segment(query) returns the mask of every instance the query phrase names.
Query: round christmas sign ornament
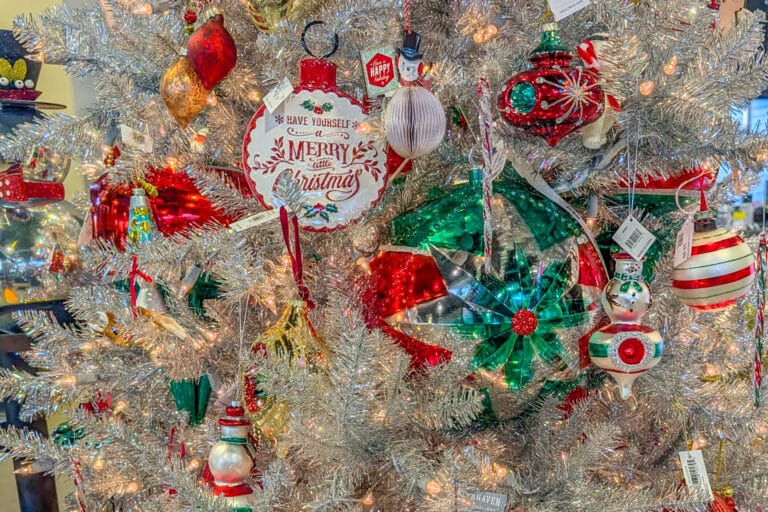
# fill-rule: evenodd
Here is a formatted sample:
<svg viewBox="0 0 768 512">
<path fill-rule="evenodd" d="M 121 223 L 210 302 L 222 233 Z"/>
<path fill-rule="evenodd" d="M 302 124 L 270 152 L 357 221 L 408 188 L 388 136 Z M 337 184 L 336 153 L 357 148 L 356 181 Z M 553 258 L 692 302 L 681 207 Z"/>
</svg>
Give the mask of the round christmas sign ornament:
<svg viewBox="0 0 768 512">
<path fill-rule="evenodd" d="M 744 296 L 755 279 L 755 258 L 749 246 L 740 237 L 729 230 L 717 227 L 713 218 L 703 218 L 695 221 L 691 257 L 673 269 L 671 276 L 673 293 L 685 304 L 695 309 L 713 311 L 724 309 L 734 304 L 737 299 Z"/>
<path fill-rule="evenodd" d="M 597 76 L 581 67 L 571 65 L 573 54 L 562 45 L 556 23 L 544 25 L 539 45 L 528 58 L 531 64 L 531 69 L 521 72 L 509 79 L 503 87 L 497 103 L 502 114 L 509 123 L 521 130 L 544 137 L 550 146 L 555 146 L 562 137 L 583 126 L 598 120 L 604 111 L 605 98 Z"/>
<path fill-rule="evenodd" d="M 380 199 L 387 181 L 387 153 L 378 146 L 374 137 L 355 128 L 368 117 L 363 104 L 336 89 L 336 65 L 326 60 L 308 57 L 300 62 L 300 83 L 286 100 L 270 113 L 263 104 L 248 125 L 244 141 L 243 162 L 248 182 L 254 194 L 266 208 L 273 208 L 273 191 L 279 176 L 285 171 L 299 184 L 305 204 L 302 211 L 298 213 L 300 227 L 310 231 L 331 231 L 341 228 L 358 219 Z"/>
</svg>

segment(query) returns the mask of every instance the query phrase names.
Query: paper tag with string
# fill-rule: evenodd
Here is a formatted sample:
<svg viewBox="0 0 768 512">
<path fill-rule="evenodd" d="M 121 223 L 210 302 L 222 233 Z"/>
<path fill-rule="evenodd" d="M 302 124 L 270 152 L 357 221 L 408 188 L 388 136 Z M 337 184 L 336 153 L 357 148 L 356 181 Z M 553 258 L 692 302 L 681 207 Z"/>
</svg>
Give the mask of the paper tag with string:
<svg viewBox="0 0 768 512">
<path fill-rule="evenodd" d="M 559 21 L 570 15 L 571 15 L 588 6 L 592 2 L 589 0 L 549 0 L 549 7 L 554 17 L 555 21 Z"/>
<path fill-rule="evenodd" d="M 674 254 L 673 266 L 677 267 L 691 257 L 694 231 L 694 221 L 693 216 L 688 216 L 686 220 L 677 234 L 676 239 Z"/>
<path fill-rule="evenodd" d="M 286 76 L 282 81 L 263 98 L 263 102 L 268 112 L 272 113 L 292 94 L 294 89 L 289 79 Z"/>
<path fill-rule="evenodd" d="M 614 234 L 612 238 L 620 247 L 636 260 L 640 260 L 655 241 L 656 237 L 649 231 L 633 216 L 629 215 Z"/>
<path fill-rule="evenodd" d="M 680 451 L 679 453 L 681 463 L 687 488 L 692 492 L 706 494 L 711 502 L 714 498 L 702 453 L 700 450 Z"/>
</svg>

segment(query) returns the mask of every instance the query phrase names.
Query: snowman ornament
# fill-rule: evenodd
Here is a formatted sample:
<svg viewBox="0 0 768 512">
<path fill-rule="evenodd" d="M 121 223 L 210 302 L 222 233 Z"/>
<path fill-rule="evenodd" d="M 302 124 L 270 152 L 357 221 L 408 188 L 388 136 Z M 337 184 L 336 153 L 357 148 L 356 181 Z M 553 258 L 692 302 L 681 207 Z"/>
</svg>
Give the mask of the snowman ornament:
<svg viewBox="0 0 768 512">
<path fill-rule="evenodd" d="M 423 54 L 419 53 L 419 49 L 421 41 L 421 37 L 416 31 L 404 31 L 402 48 L 398 48 L 398 54 L 396 58 L 398 71 L 401 85 L 406 86 L 418 85 L 429 89 L 431 85 L 429 81 L 423 79 L 424 65 L 422 60 Z"/>
<path fill-rule="evenodd" d="M 226 416 L 219 419 L 221 431 L 219 441 L 212 446 L 209 456 L 208 465 L 213 479 L 212 486 L 214 495 L 224 497 L 232 506 L 234 512 L 251 512 L 256 504 L 256 497 L 252 488 L 247 482 L 250 477 L 253 466 L 253 460 L 246 447 L 249 442 L 248 435 L 251 423 L 245 417 L 245 411 L 237 402 L 233 402 L 231 406 L 226 408 Z"/>
</svg>

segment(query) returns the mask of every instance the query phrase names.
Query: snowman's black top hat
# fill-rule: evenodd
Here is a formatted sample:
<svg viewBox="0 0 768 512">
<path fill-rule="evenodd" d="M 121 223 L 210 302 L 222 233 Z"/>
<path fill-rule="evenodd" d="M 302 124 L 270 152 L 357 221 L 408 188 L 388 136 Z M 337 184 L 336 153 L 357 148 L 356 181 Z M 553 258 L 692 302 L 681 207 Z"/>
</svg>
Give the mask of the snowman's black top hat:
<svg viewBox="0 0 768 512">
<path fill-rule="evenodd" d="M 421 59 L 423 55 L 419 52 L 419 48 L 421 40 L 421 36 L 417 32 L 413 31 L 409 32 L 405 30 L 403 38 L 403 47 L 398 49 L 401 56 L 405 59 L 411 61 L 415 61 Z"/>
<path fill-rule="evenodd" d="M 0 30 L 0 109 L 15 108 L 56 109 L 66 108 L 64 105 L 35 101 L 43 92 L 36 89 L 37 83 L 42 65 L 40 61 L 34 60 L 27 57 L 27 53 L 23 46 L 18 42 L 11 30 Z"/>
</svg>

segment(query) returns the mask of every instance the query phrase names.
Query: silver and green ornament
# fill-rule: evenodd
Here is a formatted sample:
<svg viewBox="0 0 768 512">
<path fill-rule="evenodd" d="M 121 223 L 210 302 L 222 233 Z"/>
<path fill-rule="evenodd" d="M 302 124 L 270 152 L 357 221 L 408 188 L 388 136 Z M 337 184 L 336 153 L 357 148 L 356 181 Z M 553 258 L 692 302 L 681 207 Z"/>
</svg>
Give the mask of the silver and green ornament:
<svg viewBox="0 0 768 512">
<path fill-rule="evenodd" d="M 602 294 L 603 308 L 611 322 L 593 333 L 589 340 L 589 354 L 593 364 L 607 372 L 618 384 L 621 398 L 626 400 L 630 396 L 632 385 L 635 379 L 658 364 L 663 354 L 664 342 L 659 332 L 640 323 L 642 317 L 648 310 L 652 303 L 651 292 L 643 277 L 643 263 L 624 253 L 614 255 L 616 267 L 614 276 L 605 287 Z"/>
</svg>

